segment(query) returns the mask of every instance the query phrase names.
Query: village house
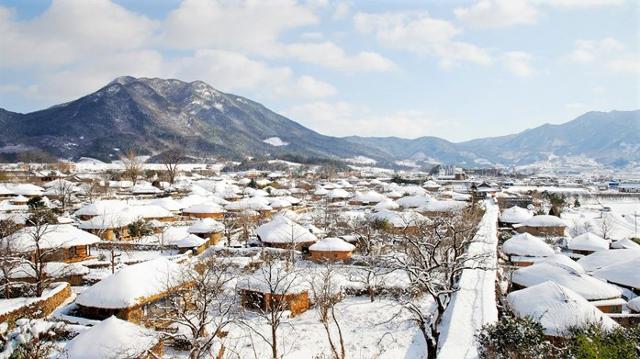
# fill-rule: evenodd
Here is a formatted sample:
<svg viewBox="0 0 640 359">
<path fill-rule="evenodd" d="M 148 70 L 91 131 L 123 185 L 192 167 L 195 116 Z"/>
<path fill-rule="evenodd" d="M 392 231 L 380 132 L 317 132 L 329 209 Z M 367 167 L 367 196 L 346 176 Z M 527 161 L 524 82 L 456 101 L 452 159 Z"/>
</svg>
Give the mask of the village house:
<svg viewBox="0 0 640 359">
<path fill-rule="evenodd" d="M 513 289 L 518 289 L 530 287 L 547 281 L 551 281 L 574 291 L 589 301 L 604 312 L 619 313 L 626 302 L 621 298 L 622 294 L 621 290 L 603 281 L 586 274 L 583 269 L 578 271 L 579 264 L 575 264 L 571 267 L 565 265 L 554 261 L 543 261 L 527 267 L 516 270 L 512 276 L 512 284 Z"/>
<path fill-rule="evenodd" d="M 526 221 L 533 217 L 533 212 L 527 209 L 517 206 L 513 206 L 504 210 L 503 210 L 499 217 L 499 226 L 504 227 L 513 227 L 513 225 L 525 222 Z"/>
<path fill-rule="evenodd" d="M 260 226 L 256 230 L 256 234 L 258 238 L 265 246 L 270 247 L 288 249 L 292 248 L 306 250 L 310 246 L 317 241 L 317 237 L 307 229 L 283 215 L 277 215 L 269 222 Z"/>
<path fill-rule="evenodd" d="M 564 236 L 567 225 L 563 220 L 555 216 L 547 215 L 536 215 L 521 223 L 513 225 L 513 228 L 520 233 L 526 232 L 536 236 L 555 236 L 559 237 Z"/>
<path fill-rule="evenodd" d="M 534 318 L 543 326 L 544 334 L 549 337 L 563 337 L 569 334 L 571 329 L 585 327 L 592 323 L 598 323 L 605 329 L 613 329 L 619 325 L 579 294 L 563 285 L 550 281 L 546 281 L 511 293 L 507 297 L 507 301 L 510 308 L 518 317 L 529 317 Z"/>
<path fill-rule="evenodd" d="M 333 237 L 325 238 L 320 240 L 309 247 L 309 251 L 311 259 L 321 261 L 327 260 L 330 261 L 342 261 L 350 259 L 355 246 L 339 238 Z"/>
<path fill-rule="evenodd" d="M 295 274 L 287 271 L 280 265 L 264 267 L 259 269 L 252 274 L 238 280 L 237 287 L 240 293 L 242 305 L 248 308 L 263 311 L 278 309 L 285 310 L 289 310 L 293 316 L 303 313 L 309 308 L 310 304 L 308 289 L 303 280 Z"/>
<path fill-rule="evenodd" d="M 224 225 L 218 222 L 211 218 L 205 218 L 199 221 L 198 221 L 189 227 L 188 230 L 189 233 L 194 234 L 206 240 L 210 244 L 216 245 L 221 239 L 224 231 Z"/>
<path fill-rule="evenodd" d="M 636 258 L 618 263 L 610 265 L 593 272 L 593 276 L 601 279 L 621 287 L 626 288 L 632 291 L 637 295 L 640 295 L 640 257 L 636 257 Z"/>
<path fill-rule="evenodd" d="M 35 227 L 24 227 L 17 232 L 9 236 L 2 239 L 2 244 L 7 245 L 15 251 L 23 254 L 30 259 L 34 257 L 36 249 L 36 244 L 35 240 L 38 239 L 38 245 L 41 251 L 46 251 L 44 261 L 72 263 L 82 261 L 91 258 L 91 249 L 92 245 L 100 241 L 100 238 L 92 234 L 79 229 L 69 224 L 62 224 L 58 225 L 50 225 L 40 233 L 36 233 Z"/>
<path fill-rule="evenodd" d="M 79 314 L 85 318 L 103 320 L 112 316 L 135 323 L 139 323 L 163 313 L 160 303 L 177 290 L 185 285 L 183 269 L 180 265 L 163 258 L 152 260 L 128 266 L 105 278 L 83 291 L 76 299 Z"/>
<path fill-rule="evenodd" d="M 94 216 L 88 220 L 80 222 L 78 228 L 85 230 L 98 236 L 103 240 L 116 241 L 123 241 L 131 239 L 128 226 L 136 221 L 137 217 L 132 216 L 132 214 L 125 211 L 118 213 L 110 213 L 102 215 Z"/>
<path fill-rule="evenodd" d="M 224 218 L 224 214 L 225 210 L 219 205 L 215 203 L 202 203 L 200 204 L 195 204 L 183 209 L 182 212 L 183 216 L 194 218 L 205 218 L 220 219 Z"/>
<path fill-rule="evenodd" d="M 555 251 L 546 243 L 543 240 L 528 233 L 521 233 L 505 241 L 502 246 L 502 250 L 509 258 L 509 260 L 514 266 L 525 267 L 533 264 L 555 254 Z"/>
<path fill-rule="evenodd" d="M 586 232 L 573 238 L 567 240 L 567 249 L 571 250 L 574 254 L 581 255 L 588 255 L 597 251 L 607 251 L 610 247 L 610 241 L 607 240 L 591 232 Z"/>
<path fill-rule="evenodd" d="M 112 316 L 97 323 L 90 328 L 82 332 L 67 343 L 64 349 L 65 357 L 69 359 L 104 358 L 116 357 L 127 358 L 149 359 L 162 357 L 163 351 L 163 344 L 158 334 L 152 330 L 137 325 Z"/>
</svg>

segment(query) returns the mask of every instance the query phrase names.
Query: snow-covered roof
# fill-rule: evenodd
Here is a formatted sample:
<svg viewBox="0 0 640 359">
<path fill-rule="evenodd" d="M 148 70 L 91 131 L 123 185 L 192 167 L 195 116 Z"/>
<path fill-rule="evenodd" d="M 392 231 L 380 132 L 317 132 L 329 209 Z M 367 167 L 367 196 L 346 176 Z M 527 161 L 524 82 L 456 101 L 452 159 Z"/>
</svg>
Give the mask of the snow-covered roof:
<svg viewBox="0 0 640 359">
<path fill-rule="evenodd" d="M 274 209 L 278 209 L 291 207 L 292 205 L 292 203 L 287 200 L 283 198 L 276 198 L 271 201 L 270 206 Z"/>
<path fill-rule="evenodd" d="M 621 290 L 603 281 L 583 273 L 578 272 L 569 267 L 560 264 L 543 261 L 532 265 L 528 267 L 521 268 L 513 272 L 512 279 L 513 283 L 525 287 L 530 287 L 548 281 L 552 281 L 573 290 L 584 297 L 589 300 L 598 300 L 618 297 L 622 294 Z"/>
<path fill-rule="evenodd" d="M 525 222 L 533 217 L 533 213 L 527 209 L 516 206 L 508 208 L 503 211 L 499 218 L 500 222 L 514 224 Z"/>
<path fill-rule="evenodd" d="M 325 238 L 320 240 L 309 247 L 309 251 L 316 251 L 339 252 L 349 252 L 354 250 L 355 246 L 347 242 L 342 239 L 334 237 Z"/>
<path fill-rule="evenodd" d="M 5 183 L 4 186 L 11 194 L 18 195 L 22 195 L 31 197 L 32 196 L 41 196 L 43 192 L 43 188 L 32 184 L 26 183 Z"/>
<path fill-rule="evenodd" d="M 128 207 L 127 203 L 123 201 L 117 200 L 100 200 L 86 205 L 77 210 L 75 213 L 76 216 L 84 215 L 89 216 L 96 216 L 111 213 L 116 213 L 121 211 Z"/>
<path fill-rule="evenodd" d="M 421 207 L 427 205 L 431 198 L 430 196 L 424 195 L 413 195 L 409 196 L 400 198 L 396 201 L 401 207 L 406 208 L 414 208 Z"/>
<path fill-rule="evenodd" d="M 143 183 L 137 183 L 134 187 L 133 185 L 132 192 L 134 194 L 153 194 L 160 193 L 163 191 L 149 183 L 141 182 Z"/>
<path fill-rule="evenodd" d="M 397 228 L 403 228 L 415 226 L 424 223 L 428 223 L 431 221 L 419 213 L 414 211 L 407 211 L 401 212 L 386 210 L 382 210 L 370 214 L 369 218 L 373 220 L 382 220 L 386 221 L 394 227 Z"/>
<path fill-rule="evenodd" d="M 284 294 L 299 293 L 308 289 L 308 283 L 303 277 L 300 272 L 290 271 L 285 268 L 286 267 L 278 262 L 271 266 L 263 266 L 251 274 L 239 279 L 236 286 L 240 289 L 266 293 L 272 292 L 278 294 Z"/>
<path fill-rule="evenodd" d="M 328 194 L 329 192 L 330 191 L 322 187 L 318 187 L 314 192 L 314 195 L 319 196 L 324 196 Z"/>
<path fill-rule="evenodd" d="M 144 302 L 145 298 L 160 294 L 177 286 L 182 282 L 184 269 L 180 265 L 163 258 L 156 259 L 128 266 L 94 284 L 79 295 L 76 300 L 77 304 L 88 307 L 115 309 L 131 307 Z"/>
<path fill-rule="evenodd" d="M 536 257 L 547 257 L 555 254 L 554 250 L 546 243 L 543 240 L 528 233 L 521 233 L 505 241 L 502 246 L 502 250 L 505 254 L 512 255 Z"/>
<path fill-rule="evenodd" d="M 326 194 L 328 198 L 335 199 L 343 199 L 350 198 L 351 194 L 345 190 L 341 188 L 337 188 L 330 191 Z"/>
<path fill-rule="evenodd" d="M 432 200 L 423 205 L 417 208 L 417 211 L 422 212 L 453 212 L 461 210 L 467 206 L 466 202 L 450 200 Z"/>
<path fill-rule="evenodd" d="M 507 297 L 509 305 L 515 314 L 521 317 L 530 317 L 540 322 L 544 328 L 545 334 L 553 336 L 563 336 L 570 329 L 587 325 L 593 323 L 599 323 L 606 328 L 612 328 L 617 327 L 617 323 L 604 314 L 580 295 L 568 288 L 551 281 L 546 281 L 536 285 L 510 293 Z"/>
<path fill-rule="evenodd" d="M 99 242 L 100 238 L 88 232 L 79 229 L 69 224 L 62 224 L 60 225 L 50 225 L 40 230 L 40 233 L 37 233 L 35 227 L 25 227 L 13 234 L 2 239 L 3 246 L 7 241 L 13 249 L 19 252 L 26 252 L 35 250 L 36 244 L 34 240 L 35 234 L 40 234 L 39 245 L 40 249 L 62 248 L 66 248 L 74 246 L 87 245 L 93 244 Z"/>
<path fill-rule="evenodd" d="M 146 351 L 158 344 L 159 340 L 158 335 L 154 331 L 120 319 L 113 316 L 98 323 L 89 329 L 81 333 L 66 344 L 65 349 L 65 354 L 70 359 L 83 359 L 92 358 L 99 359 L 117 357 L 125 357 L 132 358 L 144 356 Z"/>
<path fill-rule="evenodd" d="M 46 262 L 44 266 L 44 273 L 51 278 L 59 278 L 74 275 L 85 275 L 89 273 L 89 268 L 78 263 L 50 262 Z M 13 279 L 30 278 L 35 278 L 36 274 L 31 264 L 24 263 L 9 271 L 9 277 Z M 0 272 L 0 278 L 4 277 Z"/>
<path fill-rule="evenodd" d="M 120 212 L 113 212 L 102 215 L 95 216 L 90 219 L 86 221 L 81 221 L 78 226 L 79 228 L 89 230 L 96 230 L 116 228 L 121 228 L 126 226 L 134 222 L 140 218 L 140 217 L 128 211 L 125 210 Z"/>
<path fill-rule="evenodd" d="M 619 263 L 610 265 L 594 272 L 593 275 L 606 281 L 624 286 L 640 289 L 640 257 L 634 257 L 636 258 Z"/>
<path fill-rule="evenodd" d="M 129 213 L 134 217 L 146 219 L 153 218 L 162 218 L 173 217 L 173 214 L 168 210 L 160 206 L 154 205 L 148 204 L 150 205 L 139 205 L 128 207 L 125 211 Z"/>
<path fill-rule="evenodd" d="M 627 303 L 627 307 L 633 311 L 640 313 L 640 296 L 637 297 L 631 300 Z"/>
<path fill-rule="evenodd" d="M 224 225 L 218 222 L 211 218 L 205 218 L 195 223 L 188 228 L 188 233 L 215 233 L 224 231 Z"/>
<path fill-rule="evenodd" d="M 640 249 L 619 249 L 615 250 L 606 250 L 595 252 L 576 261 L 588 272 L 592 272 L 611 265 L 628 261 L 636 258 L 640 258 Z"/>
<path fill-rule="evenodd" d="M 613 249 L 636 249 L 640 250 L 640 244 L 639 244 L 628 238 L 625 238 L 620 240 L 612 242 L 611 247 Z"/>
<path fill-rule="evenodd" d="M 282 215 L 277 215 L 269 222 L 260 226 L 256 229 L 256 233 L 262 242 L 269 243 L 304 243 L 317 241 L 317 237 L 308 230 L 299 224 Z"/>
<path fill-rule="evenodd" d="M 238 201 L 228 203 L 225 207 L 228 210 L 234 211 L 249 210 L 263 211 L 264 210 L 269 210 L 273 209 L 269 206 L 269 199 L 261 196 L 256 196 L 258 197 L 244 198 Z"/>
<path fill-rule="evenodd" d="M 195 204 L 183 209 L 183 213 L 208 214 L 215 213 L 223 213 L 224 209 L 219 205 L 215 203 L 201 203 L 199 204 Z"/>
<path fill-rule="evenodd" d="M 189 235 L 185 237 L 180 240 L 173 243 L 175 245 L 179 248 L 189 248 L 198 247 L 204 244 L 205 244 L 206 241 L 202 238 L 194 234 L 189 234 Z"/>
<path fill-rule="evenodd" d="M 595 251 L 608 250 L 610 245 L 609 241 L 591 232 L 587 232 L 568 240 L 567 247 L 572 250 L 591 251 Z"/>
<path fill-rule="evenodd" d="M 549 263 L 564 266 L 570 268 L 576 272 L 581 273 L 586 273 L 585 269 L 577 262 L 566 255 L 558 253 L 551 256 L 545 258 L 543 261 Z"/>
<path fill-rule="evenodd" d="M 374 210 L 378 211 L 383 210 L 391 210 L 398 209 L 400 206 L 394 201 L 390 199 L 386 199 L 382 201 L 381 201 L 374 206 Z"/>
<path fill-rule="evenodd" d="M 364 203 L 378 203 L 387 199 L 388 198 L 384 195 L 372 190 L 370 191 L 366 191 L 362 192 L 356 191 L 354 198 L 355 201 L 358 201 Z"/>
<path fill-rule="evenodd" d="M 558 217 L 550 215 L 536 215 L 525 221 L 521 223 L 513 226 L 516 227 L 526 226 L 529 227 L 566 227 L 566 223 Z"/>
</svg>

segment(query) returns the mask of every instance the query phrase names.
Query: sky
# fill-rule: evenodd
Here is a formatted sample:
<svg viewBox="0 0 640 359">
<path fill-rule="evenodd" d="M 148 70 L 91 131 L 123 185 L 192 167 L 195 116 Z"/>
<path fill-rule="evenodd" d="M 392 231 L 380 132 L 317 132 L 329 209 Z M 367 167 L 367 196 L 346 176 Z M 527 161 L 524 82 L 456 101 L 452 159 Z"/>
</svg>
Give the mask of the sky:
<svg viewBox="0 0 640 359">
<path fill-rule="evenodd" d="M 396 136 L 410 138 L 436 136 L 455 141 L 514 133 L 546 123 L 564 123 L 588 111 L 632 110 L 640 108 L 640 0 L 396 0 L 342 1 L 320 0 L 297 1 L 287 0 L 0 0 L 0 107 L 16 112 L 30 112 L 75 99 L 97 90 L 118 76 L 174 78 L 186 81 L 202 80 L 219 90 L 245 96 L 312 129 L 328 135 Z"/>
</svg>

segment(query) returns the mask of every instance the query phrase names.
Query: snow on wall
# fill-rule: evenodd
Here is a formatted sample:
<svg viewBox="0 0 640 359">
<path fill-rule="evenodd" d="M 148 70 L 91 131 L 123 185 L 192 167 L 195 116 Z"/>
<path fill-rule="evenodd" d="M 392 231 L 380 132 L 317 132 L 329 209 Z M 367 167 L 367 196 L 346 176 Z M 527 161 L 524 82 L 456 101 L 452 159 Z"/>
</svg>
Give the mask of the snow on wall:
<svg viewBox="0 0 640 359">
<path fill-rule="evenodd" d="M 495 292 L 496 270 L 467 269 L 462 272 L 460 280 L 460 290 L 453 294 L 451 301 L 444 314 L 440 330 L 441 334 L 439 340 L 439 352 L 438 357 L 451 359 L 462 358 L 478 358 L 474 336 L 483 325 L 497 321 L 498 315 Z M 490 201 L 485 201 L 486 211 L 481 221 L 479 229 L 468 250 L 469 254 L 474 255 L 488 253 L 487 257 L 481 260 L 480 266 L 495 268 L 497 264 L 496 248 L 498 243 L 497 234 L 497 222 L 499 211 L 497 205 Z"/>
</svg>

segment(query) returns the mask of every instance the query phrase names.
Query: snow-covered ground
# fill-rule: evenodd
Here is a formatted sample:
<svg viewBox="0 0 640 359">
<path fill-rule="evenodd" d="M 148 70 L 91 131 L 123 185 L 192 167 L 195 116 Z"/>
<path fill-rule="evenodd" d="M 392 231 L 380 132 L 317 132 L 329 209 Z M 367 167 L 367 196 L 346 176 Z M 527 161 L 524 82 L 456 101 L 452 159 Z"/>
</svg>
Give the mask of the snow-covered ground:
<svg viewBox="0 0 640 359">
<path fill-rule="evenodd" d="M 495 292 L 497 259 L 496 248 L 498 243 L 497 232 L 498 206 L 489 201 L 485 201 L 486 210 L 478 231 L 469 247 L 468 252 L 469 256 L 482 256 L 468 265 L 479 269 L 464 269 L 460 279 L 460 290 L 453 294 L 451 301 L 445 312 L 441 326 L 441 332 L 439 343 L 439 357 L 448 359 L 465 358 L 477 358 L 478 355 L 474 340 L 474 336 L 483 325 L 497 321 L 498 315 Z"/>
<path fill-rule="evenodd" d="M 425 343 L 420 331 L 414 323 L 409 321 L 409 316 L 394 300 L 380 298 L 372 302 L 366 297 L 348 297 L 336 305 L 337 317 L 342 329 L 345 341 L 346 358 L 395 358 L 416 359 L 425 358 Z M 290 318 L 288 325 L 282 324 L 281 347 L 286 358 L 328 358 L 330 351 L 324 328 L 318 319 L 318 313 L 312 309 L 294 318 Z M 237 327 L 230 331 L 229 337 L 237 337 L 238 341 L 228 342 L 229 350 L 236 351 L 239 357 L 244 358 L 254 357 L 254 349 L 259 358 L 269 357 L 271 348 L 255 335 L 251 339 L 243 328 Z M 248 323 L 268 336 L 270 327 L 263 324 L 258 316 L 248 318 Z"/>
<path fill-rule="evenodd" d="M 279 147 L 288 145 L 288 143 L 283 141 L 283 140 L 278 137 L 269 137 L 271 138 L 264 139 L 263 142 L 276 147 Z"/>
</svg>

